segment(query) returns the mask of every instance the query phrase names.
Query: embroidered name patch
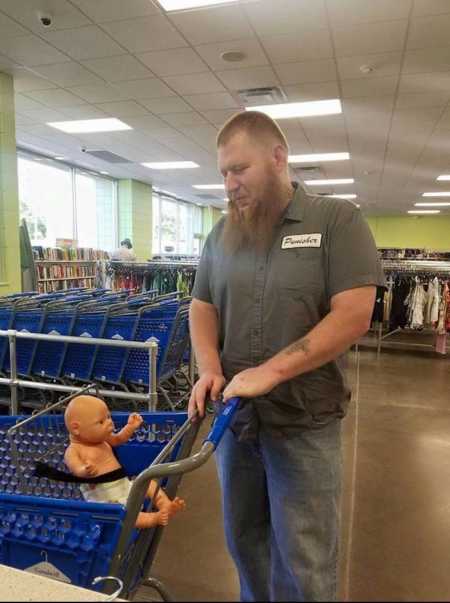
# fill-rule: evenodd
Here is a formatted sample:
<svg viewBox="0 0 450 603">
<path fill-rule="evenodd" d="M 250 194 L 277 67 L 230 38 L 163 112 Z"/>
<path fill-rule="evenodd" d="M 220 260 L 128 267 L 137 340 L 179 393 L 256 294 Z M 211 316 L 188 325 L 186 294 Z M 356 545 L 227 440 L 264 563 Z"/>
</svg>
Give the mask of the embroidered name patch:
<svg viewBox="0 0 450 603">
<path fill-rule="evenodd" d="M 282 243 L 282 249 L 299 248 L 320 248 L 321 244 L 322 234 L 318 233 L 313 234 L 291 235 L 283 238 Z"/>
</svg>

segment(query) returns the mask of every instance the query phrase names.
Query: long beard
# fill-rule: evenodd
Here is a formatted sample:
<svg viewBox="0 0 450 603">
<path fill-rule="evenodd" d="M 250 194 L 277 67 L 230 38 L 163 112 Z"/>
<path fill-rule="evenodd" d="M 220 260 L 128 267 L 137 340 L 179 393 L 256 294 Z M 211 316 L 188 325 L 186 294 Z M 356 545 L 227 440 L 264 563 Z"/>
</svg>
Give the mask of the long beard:
<svg viewBox="0 0 450 603">
<path fill-rule="evenodd" d="M 259 199 L 243 211 L 238 208 L 236 203 L 231 199 L 228 206 L 228 212 L 223 231 L 223 242 L 225 250 L 231 254 L 243 249 L 253 249 L 259 252 L 267 252 L 272 246 L 276 227 L 291 195 L 291 189 L 281 184 L 276 177 L 272 176 L 268 178 L 264 188 L 264 192 Z"/>
</svg>

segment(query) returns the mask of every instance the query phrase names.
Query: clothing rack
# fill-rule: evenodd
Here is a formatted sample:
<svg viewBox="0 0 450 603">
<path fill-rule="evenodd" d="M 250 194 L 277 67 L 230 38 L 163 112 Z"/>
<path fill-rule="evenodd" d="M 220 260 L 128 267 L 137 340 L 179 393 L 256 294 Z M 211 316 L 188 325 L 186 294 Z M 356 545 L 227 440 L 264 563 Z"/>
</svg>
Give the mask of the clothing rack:
<svg viewBox="0 0 450 603">
<path fill-rule="evenodd" d="M 414 277 L 419 277 L 420 279 L 429 280 L 436 277 L 445 281 L 450 281 L 450 261 L 441 259 L 411 259 L 389 259 L 381 260 L 382 266 L 386 276 L 392 278 L 397 276 Z M 399 333 L 412 334 L 410 333 L 425 335 L 429 336 L 433 334 L 437 335 L 437 330 L 430 328 L 416 329 L 397 327 L 393 329 L 386 328 L 386 323 L 380 320 L 375 327 L 376 339 L 377 355 L 380 354 L 383 344 L 386 340 Z M 389 341 L 388 346 L 401 346 L 408 349 L 420 349 L 426 351 L 436 351 L 436 345 L 430 343 L 398 341 Z"/>
<path fill-rule="evenodd" d="M 187 295 L 191 294 L 199 261 L 154 260 L 147 262 L 126 262 L 114 261 L 108 262 L 106 269 L 109 279 L 107 283 L 112 290 L 128 289 L 137 292 L 144 292 L 151 289 L 157 289 L 160 295 L 176 291 L 181 291 Z"/>
</svg>

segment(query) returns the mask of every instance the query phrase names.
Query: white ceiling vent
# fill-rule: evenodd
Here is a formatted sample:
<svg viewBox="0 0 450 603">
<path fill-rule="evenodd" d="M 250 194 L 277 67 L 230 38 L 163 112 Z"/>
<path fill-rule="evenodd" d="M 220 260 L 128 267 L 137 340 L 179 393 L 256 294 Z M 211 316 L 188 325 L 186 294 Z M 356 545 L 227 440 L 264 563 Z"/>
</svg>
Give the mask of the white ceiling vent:
<svg viewBox="0 0 450 603">
<path fill-rule="evenodd" d="M 96 158 L 106 162 L 114 164 L 118 164 L 133 163 L 133 162 L 125 158 L 106 150 L 102 150 L 84 149 L 84 152 L 93 156 Z"/>
<path fill-rule="evenodd" d="M 324 179 L 324 173 L 321 167 L 317 166 L 312 166 L 292 167 L 291 165 L 291 169 L 296 176 L 302 180 Z"/>
<path fill-rule="evenodd" d="M 261 88 L 256 88 L 240 90 L 237 93 L 238 97 L 244 105 L 251 106 L 257 106 L 265 104 L 278 104 L 286 101 L 287 97 L 281 89 L 277 87 L 265 87 Z"/>
</svg>

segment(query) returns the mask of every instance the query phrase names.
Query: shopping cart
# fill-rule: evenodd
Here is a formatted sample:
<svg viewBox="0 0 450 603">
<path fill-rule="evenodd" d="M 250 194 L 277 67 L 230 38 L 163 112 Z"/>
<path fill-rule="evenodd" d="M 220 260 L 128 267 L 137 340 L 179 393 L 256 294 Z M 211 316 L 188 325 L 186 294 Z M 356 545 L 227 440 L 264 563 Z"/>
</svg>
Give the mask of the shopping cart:
<svg viewBox="0 0 450 603">
<path fill-rule="evenodd" d="M 46 461 L 56 468 L 63 469 L 63 453 L 69 442 L 62 415 L 50 413 L 71 400 L 77 393 L 30 417 L 0 417 L 0 562 L 6 565 L 39 573 L 39 567 L 43 565 L 60 579 L 83 587 L 100 589 L 100 583 L 104 592 L 111 593 L 116 588 L 112 582 L 119 584 L 118 593 L 128 598 L 142 585 L 151 586 L 157 590 L 164 600 L 170 600 L 165 587 L 158 581 L 147 577 L 161 537 L 162 527 L 137 531 L 134 524 L 144 502 L 151 479 L 158 480 L 170 498 L 174 497 L 182 475 L 203 465 L 213 453 L 226 429 L 230 424 L 239 402 L 236 398 L 226 404 L 198 453 L 189 456 L 200 422 L 189 420 L 186 413 L 142 413 L 144 422 L 128 443 L 116 449 L 120 461 L 129 476 L 134 478 L 127 505 L 86 502 L 82 498 L 77 484 L 55 482 L 33 476 L 33 467 L 37 461 Z M 128 414 L 116 413 L 112 418 L 119 429 L 127 423 Z M 87 386 L 83 391 L 94 391 L 96 386 Z"/>
</svg>

